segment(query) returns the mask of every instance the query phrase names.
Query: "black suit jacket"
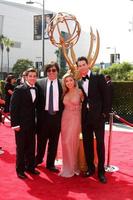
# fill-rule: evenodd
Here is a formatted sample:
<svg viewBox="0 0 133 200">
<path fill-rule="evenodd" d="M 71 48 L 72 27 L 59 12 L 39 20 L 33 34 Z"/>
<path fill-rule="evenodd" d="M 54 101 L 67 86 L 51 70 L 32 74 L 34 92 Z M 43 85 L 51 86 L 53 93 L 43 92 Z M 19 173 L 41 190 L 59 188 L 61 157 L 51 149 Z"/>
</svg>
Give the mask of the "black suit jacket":
<svg viewBox="0 0 133 200">
<path fill-rule="evenodd" d="M 34 102 L 32 102 L 32 98 L 31 93 L 29 87 L 25 82 L 24 84 L 16 87 L 14 92 L 11 98 L 10 110 L 11 112 L 11 125 L 12 127 L 20 125 L 21 128 L 26 128 L 30 127 L 34 128 L 35 126 L 35 118 L 38 95 L 37 87 L 36 89 L 36 98 Z"/>
<path fill-rule="evenodd" d="M 84 94 L 84 100 L 82 106 L 82 123 L 84 123 L 86 119 L 86 113 L 89 118 L 88 123 L 95 122 L 98 120 L 101 120 L 101 117 L 103 117 L 102 113 L 106 114 L 107 115 L 109 111 L 108 101 L 107 88 L 106 82 L 104 76 L 102 75 L 91 74 L 93 73 L 91 71 L 89 82 L 88 92 L 88 96 L 86 95 L 82 86 L 83 82 L 84 81 L 79 81 L 79 86 L 82 90 Z M 87 107 L 87 102 L 89 105 L 89 110 Z M 87 118 L 88 120 L 88 117 Z"/>
<path fill-rule="evenodd" d="M 38 119 L 41 119 L 42 112 L 45 110 L 46 98 L 46 94 L 47 82 L 48 78 L 46 77 L 47 78 L 39 79 L 36 84 L 36 85 L 38 89 L 39 98 L 37 99 L 39 99 L 38 102 L 37 111 L 38 115 Z M 58 78 L 58 82 L 59 96 L 59 114 L 62 114 L 63 108 L 62 93 L 63 92 L 62 89 L 61 82 Z"/>
</svg>

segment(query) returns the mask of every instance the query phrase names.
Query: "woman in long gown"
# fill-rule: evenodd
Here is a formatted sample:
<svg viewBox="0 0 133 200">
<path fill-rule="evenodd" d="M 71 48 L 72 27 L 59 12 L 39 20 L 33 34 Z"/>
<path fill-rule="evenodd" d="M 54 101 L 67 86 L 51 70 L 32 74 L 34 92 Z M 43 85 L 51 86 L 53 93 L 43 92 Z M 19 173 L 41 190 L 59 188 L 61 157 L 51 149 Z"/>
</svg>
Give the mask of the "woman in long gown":
<svg viewBox="0 0 133 200">
<path fill-rule="evenodd" d="M 69 73 L 64 75 L 63 79 L 63 83 L 64 95 L 63 97 L 64 109 L 62 117 L 61 128 L 61 133 L 62 151 L 63 163 L 62 167 L 61 172 L 59 175 L 63 177 L 71 177 L 79 174 L 78 161 L 78 159 L 79 137 L 81 128 L 81 102 L 83 98 L 83 96 L 82 91 L 78 88 L 75 80 L 74 79 L 72 74 Z"/>
</svg>

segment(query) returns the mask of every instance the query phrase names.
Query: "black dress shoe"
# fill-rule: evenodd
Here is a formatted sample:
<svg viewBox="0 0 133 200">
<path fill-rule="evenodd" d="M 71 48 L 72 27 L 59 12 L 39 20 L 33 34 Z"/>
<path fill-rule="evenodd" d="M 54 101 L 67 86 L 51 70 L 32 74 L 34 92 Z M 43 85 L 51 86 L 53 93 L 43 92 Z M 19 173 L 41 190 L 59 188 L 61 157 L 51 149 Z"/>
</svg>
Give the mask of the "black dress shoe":
<svg viewBox="0 0 133 200">
<path fill-rule="evenodd" d="M 36 167 L 42 163 L 44 161 L 35 161 L 35 167 Z"/>
<path fill-rule="evenodd" d="M 17 173 L 17 176 L 21 179 L 23 179 L 27 178 L 26 174 L 24 172 L 21 172 Z"/>
<path fill-rule="evenodd" d="M 26 171 L 30 173 L 35 175 L 39 175 L 40 173 L 40 172 L 34 169 L 27 169 Z"/>
<path fill-rule="evenodd" d="M 87 172 L 83 172 L 82 176 L 85 177 L 90 177 L 94 175 L 95 173 L 95 171 L 85 171 Z"/>
<path fill-rule="evenodd" d="M 107 178 L 102 174 L 98 176 L 100 182 L 105 184 L 106 182 L 107 184 Z"/>
<path fill-rule="evenodd" d="M 46 167 L 47 169 L 53 172 L 58 173 L 59 171 L 59 169 L 54 166 L 52 167 Z"/>
</svg>

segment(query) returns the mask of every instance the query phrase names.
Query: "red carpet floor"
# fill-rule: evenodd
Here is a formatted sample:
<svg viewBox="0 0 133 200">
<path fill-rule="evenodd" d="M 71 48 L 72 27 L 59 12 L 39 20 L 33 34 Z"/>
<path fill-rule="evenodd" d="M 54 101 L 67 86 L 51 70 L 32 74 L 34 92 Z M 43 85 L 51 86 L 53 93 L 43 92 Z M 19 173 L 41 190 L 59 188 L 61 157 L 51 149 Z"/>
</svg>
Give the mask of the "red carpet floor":
<svg viewBox="0 0 133 200">
<path fill-rule="evenodd" d="M 33 176 L 28 175 L 29 178 L 25 180 L 21 180 L 17 178 L 15 170 L 15 148 L 14 133 L 9 126 L 0 125 L 0 146 L 2 146 L 5 152 L 4 154 L 0 155 L 0 200 L 49 200 L 120 200 L 133 200 L 133 133 L 121 132 L 117 132 L 113 131 L 112 140 L 112 148 L 111 159 L 110 164 L 119 167 L 119 171 L 111 173 L 107 172 L 108 184 L 102 184 L 98 181 L 96 176 L 92 178 L 84 178 L 80 176 L 76 176 L 71 178 L 64 178 L 60 177 L 56 174 L 50 172 L 44 168 L 45 164 L 44 162 L 38 169 L 42 173 L 38 176 L 32 175 Z M 106 134 L 106 145 L 107 147 L 108 135 L 108 131 Z"/>
</svg>

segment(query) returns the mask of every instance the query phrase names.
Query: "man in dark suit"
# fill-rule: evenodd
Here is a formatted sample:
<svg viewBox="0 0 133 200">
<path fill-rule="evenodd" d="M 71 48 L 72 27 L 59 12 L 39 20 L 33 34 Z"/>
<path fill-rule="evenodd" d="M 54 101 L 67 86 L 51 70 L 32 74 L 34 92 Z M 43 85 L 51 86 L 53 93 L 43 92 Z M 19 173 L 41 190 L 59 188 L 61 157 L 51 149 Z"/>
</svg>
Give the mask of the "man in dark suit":
<svg viewBox="0 0 133 200">
<path fill-rule="evenodd" d="M 16 171 L 19 178 L 23 179 L 27 178 L 25 171 L 33 174 L 37 174 L 38 176 L 39 172 L 35 169 L 35 130 L 36 132 L 35 125 L 35 114 L 37 102 L 37 97 L 38 95 L 36 86 L 35 88 L 35 84 L 37 77 L 37 73 L 35 69 L 33 68 L 29 68 L 26 72 L 26 82 L 22 85 L 17 86 L 11 98 L 10 110 L 11 112 L 11 125 L 15 132 L 16 146 Z"/>
<path fill-rule="evenodd" d="M 46 164 L 46 168 L 50 170 L 50 171 L 57 172 L 59 171 L 55 166 L 54 164 L 57 152 L 58 143 L 61 125 L 61 118 L 63 106 L 62 99 L 62 87 L 60 82 L 57 78 L 57 76 L 59 72 L 59 67 L 57 63 L 53 62 L 52 62 L 46 66 L 46 70 L 47 77 L 43 79 L 41 79 L 37 81 L 37 85 L 39 93 L 39 97 L 38 116 L 37 145 L 36 166 L 42 163 L 46 148 L 47 143 L 48 143 L 47 154 Z"/>
<path fill-rule="evenodd" d="M 104 183 L 108 182 L 105 176 L 105 168 L 104 170 L 105 155 L 104 137 L 105 129 L 105 120 L 107 113 L 108 115 L 108 109 L 107 88 L 106 82 L 104 76 L 100 75 L 95 75 L 89 70 L 88 61 L 86 57 L 79 57 L 77 61 L 77 66 L 82 76 L 82 80 L 79 82 L 79 86 L 82 90 L 84 94 L 84 100 L 82 106 L 82 126 L 83 142 L 86 160 L 88 168 L 88 172 L 85 172 L 84 176 L 91 176 L 95 173 L 94 154 L 94 132 L 95 134 L 97 146 L 98 164 L 98 177 L 100 181 L 100 182 Z"/>
</svg>

